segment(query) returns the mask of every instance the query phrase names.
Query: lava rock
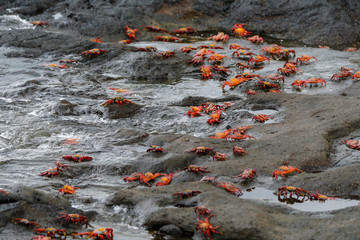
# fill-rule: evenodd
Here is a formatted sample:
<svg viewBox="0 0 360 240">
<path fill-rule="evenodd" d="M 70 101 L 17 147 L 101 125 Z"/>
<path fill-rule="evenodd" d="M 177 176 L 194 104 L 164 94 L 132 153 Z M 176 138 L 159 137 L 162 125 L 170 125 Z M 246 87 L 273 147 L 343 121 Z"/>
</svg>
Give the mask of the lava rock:
<svg viewBox="0 0 360 240">
<path fill-rule="evenodd" d="M 160 234 L 174 236 L 182 236 L 183 234 L 182 230 L 177 226 L 173 224 L 167 224 L 169 225 L 165 225 L 160 228 L 159 231 Z"/>
<path fill-rule="evenodd" d="M 63 99 L 64 100 L 60 100 L 53 108 L 53 111 L 55 115 L 66 116 L 70 116 L 79 115 L 74 112 L 74 108 L 77 106 L 68 101 Z"/>
<path fill-rule="evenodd" d="M 111 104 L 106 106 L 106 107 L 108 110 L 108 116 L 111 120 L 112 119 L 126 118 L 134 116 L 139 110 L 142 106 L 139 105 L 135 103 L 130 103 L 121 105 L 117 104 Z"/>
</svg>

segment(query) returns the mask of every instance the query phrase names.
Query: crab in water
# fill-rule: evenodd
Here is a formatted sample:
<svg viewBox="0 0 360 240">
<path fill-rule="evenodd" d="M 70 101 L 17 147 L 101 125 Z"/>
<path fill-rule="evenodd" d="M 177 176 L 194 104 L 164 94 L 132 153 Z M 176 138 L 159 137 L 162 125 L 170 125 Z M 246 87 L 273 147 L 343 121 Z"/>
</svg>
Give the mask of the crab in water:
<svg viewBox="0 0 360 240">
<path fill-rule="evenodd" d="M 158 49 L 156 47 L 146 46 L 143 48 L 138 48 L 135 50 L 133 51 L 137 51 L 136 52 L 138 51 L 147 52 L 156 52 Z"/>
<path fill-rule="evenodd" d="M 175 56 L 175 52 L 173 51 L 166 51 L 158 53 L 158 56 L 162 57 L 161 58 L 161 59 L 165 58 L 169 58 Z"/>
<path fill-rule="evenodd" d="M 45 235 L 49 237 L 53 237 L 57 239 L 59 238 L 62 239 L 66 239 L 66 230 L 59 229 L 53 228 L 36 228 L 38 229 L 34 229 L 34 233 L 37 234 Z"/>
<path fill-rule="evenodd" d="M 81 54 L 83 57 L 87 57 L 92 58 L 90 57 L 98 56 L 102 54 L 104 54 L 108 52 L 107 50 L 104 50 L 96 48 L 94 49 L 88 50 L 81 53 Z"/>
<path fill-rule="evenodd" d="M 181 198 L 189 198 L 195 196 L 199 194 L 201 194 L 201 192 L 196 190 L 193 191 L 187 190 L 183 192 L 179 192 L 172 194 L 175 196 L 177 196 Z"/>
<path fill-rule="evenodd" d="M 239 24 L 235 24 L 232 29 L 232 34 L 233 32 L 234 36 L 241 37 L 251 35 L 251 32 L 247 31 L 242 27 L 247 25 L 245 24 L 241 24 L 237 23 Z"/>
<path fill-rule="evenodd" d="M 180 49 L 180 50 L 186 53 L 189 53 L 197 49 L 198 48 L 195 48 L 191 46 L 185 46 L 181 48 Z"/>
<path fill-rule="evenodd" d="M 155 186 L 157 187 L 158 186 L 164 186 L 170 184 L 170 183 L 172 179 L 174 174 L 178 172 L 173 172 L 175 173 L 167 174 L 161 174 L 164 175 L 160 178 L 159 182 L 157 182 Z"/>
<path fill-rule="evenodd" d="M 202 79 L 209 79 L 213 77 L 214 76 L 212 72 L 211 71 L 212 67 L 210 66 L 201 66 L 200 70 L 201 72 Z"/>
<path fill-rule="evenodd" d="M 246 82 L 250 81 L 250 79 L 242 77 L 237 77 L 239 78 L 233 78 L 228 81 L 225 81 L 222 86 L 223 91 L 225 87 L 225 86 L 229 86 L 231 90 L 232 89 L 236 86 Z"/>
<path fill-rule="evenodd" d="M 168 31 L 164 29 L 162 29 L 158 26 L 145 26 L 144 30 L 147 30 L 155 32 L 163 32 L 168 33 Z"/>
<path fill-rule="evenodd" d="M 342 139 L 341 144 L 346 144 L 347 147 L 352 149 L 359 150 L 360 150 L 360 142 L 359 140 L 355 140 L 352 139 L 348 140 L 343 140 Z"/>
<path fill-rule="evenodd" d="M 166 36 L 155 36 L 154 39 L 154 41 L 158 41 L 171 42 L 179 42 L 180 40 L 179 38 Z"/>
<path fill-rule="evenodd" d="M 209 219 L 212 215 L 210 215 L 203 220 L 198 217 L 196 224 L 196 231 L 197 231 L 201 230 L 205 239 L 209 239 L 208 238 L 212 239 L 211 233 L 223 234 L 222 233 L 215 230 L 219 227 L 217 226 L 215 227 L 210 224 Z"/>
<path fill-rule="evenodd" d="M 48 170 L 41 173 L 40 172 L 40 176 L 53 177 L 57 176 L 62 173 L 63 173 L 63 169 L 70 167 L 70 166 L 63 163 L 59 161 L 55 162 L 56 166 L 55 168 L 49 168 Z"/>
<path fill-rule="evenodd" d="M 63 225 L 68 225 L 69 223 L 79 225 L 85 225 L 86 229 L 88 226 L 87 218 L 88 217 L 77 214 L 73 214 L 59 213 L 57 213 L 61 215 L 60 217 L 56 217 L 61 220 Z"/>
<path fill-rule="evenodd" d="M 28 219 L 14 218 L 12 218 L 12 222 L 15 224 L 21 224 L 25 226 L 32 227 L 38 227 L 40 226 L 37 222 L 33 221 L 29 221 Z"/>
<path fill-rule="evenodd" d="M 307 65 L 311 63 L 310 60 L 313 59 L 318 60 L 317 58 L 309 55 L 302 55 L 296 59 L 296 64 L 299 65 L 305 65 L 303 64 Z"/>
<path fill-rule="evenodd" d="M 210 171 L 205 170 L 209 167 L 202 167 L 194 165 L 190 165 L 186 167 L 185 166 L 184 170 L 190 172 L 197 173 L 195 174 L 202 173 L 209 173 Z"/>
<path fill-rule="evenodd" d="M 239 68 L 240 72 L 244 72 L 245 69 L 248 69 L 252 71 L 255 71 L 255 69 L 247 64 L 243 63 L 238 63 L 235 65 Z"/>
<path fill-rule="evenodd" d="M 203 106 L 191 106 L 189 111 L 187 112 L 187 116 L 191 117 L 202 116 L 201 111 L 203 110 L 202 107 Z"/>
<path fill-rule="evenodd" d="M 109 100 L 102 104 L 102 106 L 107 106 L 112 104 L 116 104 L 120 105 L 133 103 L 132 101 L 125 99 L 121 97 L 116 97 L 114 98 Z"/>
<path fill-rule="evenodd" d="M 273 119 L 273 116 L 272 115 L 258 114 L 254 116 L 253 117 L 252 119 L 258 122 L 263 123 L 268 120 L 271 119 Z"/>
<path fill-rule="evenodd" d="M 128 24 L 125 28 L 125 34 L 131 42 L 133 40 L 138 40 L 135 35 L 136 35 L 136 31 L 137 32 L 140 34 L 142 33 L 137 29 L 133 29 L 129 28 Z"/>
<path fill-rule="evenodd" d="M 61 195 L 70 194 L 75 194 L 75 190 L 77 189 L 81 189 L 77 187 L 73 187 L 72 185 L 65 185 L 63 188 L 59 189 L 59 193 L 60 192 L 63 194 Z"/>
<path fill-rule="evenodd" d="M 317 190 L 316 194 L 310 194 L 310 200 L 316 200 L 323 201 L 336 199 L 336 197 L 329 197 L 325 195 L 319 194 L 319 191 Z"/>
<path fill-rule="evenodd" d="M 63 69 L 70 68 L 70 66 L 67 66 L 65 63 L 61 65 L 57 64 L 46 64 L 43 66 L 47 66 L 56 68 Z"/>
<path fill-rule="evenodd" d="M 68 155 L 65 155 L 61 157 L 65 160 L 77 162 L 80 162 L 91 161 L 93 158 L 89 156 L 85 156 L 77 155 L 72 156 Z"/>
<path fill-rule="evenodd" d="M 76 233 L 75 235 L 77 235 L 81 237 L 84 236 L 86 236 L 86 239 L 91 239 L 96 240 L 94 239 L 107 240 L 112 240 L 114 236 L 113 233 L 113 229 L 111 228 L 99 228 L 91 232 Z"/>
<path fill-rule="evenodd" d="M 161 153 L 165 152 L 167 151 L 163 148 L 156 145 L 152 145 L 151 147 L 146 150 L 146 152 Z"/>
<path fill-rule="evenodd" d="M 242 155 L 240 156 L 247 154 L 243 148 L 236 146 L 234 146 L 233 149 L 233 154 L 236 155 Z"/>
<path fill-rule="evenodd" d="M 187 27 L 183 28 L 177 29 L 171 32 L 174 34 L 188 34 L 190 35 L 196 33 L 196 29 L 190 28 L 191 27 Z"/>
<path fill-rule="evenodd" d="M 239 175 L 232 177 L 234 178 L 238 178 L 242 179 L 243 182 L 251 182 L 256 176 L 257 178 L 257 174 L 255 170 L 251 169 L 247 169 L 245 170 Z"/>
<path fill-rule="evenodd" d="M 357 72 L 352 75 L 352 80 L 357 81 L 360 79 L 360 71 Z"/>
<path fill-rule="evenodd" d="M 233 183 L 229 182 L 220 182 L 216 184 L 217 187 L 221 187 L 224 188 L 224 189 L 237 197 L 239 197 L 243 194 L 240 188 L 236 187 Z"/>
<path fill-rule="evenodd" d="M 264 39 L 258 35 L 253 35 L 255 36 L 249 37 L 248 36 L 247 40 L 255 44 L 264 43 Z"/>
<path fill-rule="evenodd" d="M 324 79 L 313 77 L 314 78 L 307 79 L 304 81 L 304 85 L 306 88 L 306 84 L 316 84 L 320 83 L 322 88 L 323 84 L 325 84 L 325 87 L 327 83 L 326 82 Z"/>
<path fill-rule="evenodd" d="M 302 201 L 303 200 L 305 200 L 305 198 L 310 196 L 310 192 L 305 190 L 305 189 L 295 187 L 291 186 L 284 186 L 278 188 L 278 196 L 284 196 L 285 199 L 292 199 L 293 194 L 297 196 L 297 199 L 299 199 L 299 197 L 303 197 Z M 289 192 L 289 197 L 288 195 Z"/>
<path fill-rule="evenodd" d="M 216 152 L 214 156 L 213 157 L 213 161 L 222 161 L 229 160 L 229 156 L 223 153 Z"/>
<path fill-rule="evenodd" d="M 32 21 L 31 24 L 33 24 L 35 26 L 42 26 L 40 27 L 45 26 L 46 26 L 50 25 L 48 21 Z"/>
<path fill-rule="evenodd" d="M 215 152 L 213 148 L 209 148 L 202 146 L 201 147 L 197 147 L 189 150 L 185 152 L 194 152 L 195 154 L 202 155 L 214 154 Z"/>
<path fill-rule="evenodd" d="M 9 193 L 2 189 L 0 189 L 0 193 L 2 193 L 6 195 L 11 195 Z"/>
<path fill-rule="evenodd" d="M 224 33 L 225 32 L 222 32 L 218 33 L 218 34 L 208 38 L 208 40 L 220 41 L 227 42 L 229 39 L 229 35 Z"/>
<path fill-rule="evenodd" d="M 285 181 L 285 176 L 283 176 L 291 173 L 294 172 L 302 173 L 303 171 L 299 169 L 292 166 L 290 166 L 286 163 L 283 164 L 283 165 L 279 167 L 279 170 L 275 170 L 273 173 L 272 178 L 278 180 L 278 175 L 281 175 Z"/>
<path fill-rule="evenodd" d="M 215 54 L 213 54 L 209 57 L 208 61 L 211 63 L 217 64 L 218 63 L 222 63 L 222 61 L 225 57 L 226 58 L 230 59 L 230 57 L 224 55 L 213 53 Z"/>
<path fill-rule="evenodd" d="M 252 57 L 248 60 L 248 64 L 252 66 L 252 67 L 256 67 L 260 65 L 264 64 L 265 61 L 268 61 L 270 64 L 270 59 L 267 57 L 263 55 L 257 55 L 253 57 Z"/>
</svg>

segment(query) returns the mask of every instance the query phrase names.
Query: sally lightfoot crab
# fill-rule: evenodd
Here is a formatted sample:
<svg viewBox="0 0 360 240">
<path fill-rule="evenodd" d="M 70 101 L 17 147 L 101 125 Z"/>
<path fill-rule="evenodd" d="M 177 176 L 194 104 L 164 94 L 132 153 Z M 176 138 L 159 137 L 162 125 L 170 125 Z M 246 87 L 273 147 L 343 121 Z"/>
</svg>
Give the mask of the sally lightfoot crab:
<svg viewBox="0 0 360 240">
<path fill-rule="evenodd" d="M 359 150 L 360 150 L 360 142 L 359 140 L 355 140 L 352 139 L 348 140 L 343 140 L 342 139 L 341 144 L 346 144 L 347 147 L 352 149 Z"/>
<path fill-rule="evenodd" d="M 114 98 L 109 100 L 102 104 L 102 106 L 107 106 L 111 104 L 116 104 L 121 105 L 126 104 L 133 103 L 132 101 L 125 99 L 121 97 L 116 97 Z"/>
<path fill-rule="evenodd" d="M 197 231 L 201 230 L 205 239 L 213 239 L 211 235 L 211 233 L 213 233 L 222 234 L 222 233 L 215 230 L 219 227 L 217 226 L 215 227 L 210 224 L 209 219 L 212 216 L 208 216 L 203 220 L 198 217 L 196 224 L 196 231 Z"/>
<path fill-rule="evenodd" d="M 206 167 L 202 167 L 194 165 L 190 165 L 186 167 L 183 169 L 189 172 L 192 172 L 197 174 L 200 173 L 209 173 L 210 171 L 205 170 L 208 168 Z"/>
<path fill-rule="evenodd" d="M 63 156 L 62 157 L 62 158 L 69 161 L 80 162 L 91 161 L 93 158 L 89 156 L 73 155 L 75 156 L 65 155 Z"/>
<path fill-rule="evenodd" d="M 195 154 L 202 155 L 214 154 L 215 152 L 213 148 L 209 148 L 201 146 L 202 147 L 197 147 L 189 150 L 186 152 L 194 152 Z"/>
<path fill-rule="evenodd" d="M 172 194 L 175 196 L 182 198 L 189 198 L 195 196 L 199 194 L 201 194 L 201 192 L 196 190 L 193 191 L 187 190 L 183 192 L 179 192 Z"/>
<path fill-rule="evenodd" d="M 19 224 L 30 227 L 38 227 L 40 226 L 37 222 L 28 220 L 29 219 L 13 218 L 12 217 L 12 222 L 15 224 Z"/>
<path fill-rule="evenodd" d="M 257 174 L 255 170 L 253 169 L 247 169 L 245 170 L 239 175 L 232 177 L 235 178 L 239 178 L 244 182 L 251 182 L 256 176 L 257 178 Z"/>
<path fill-rule="evenodd" d="M 72 224 L 81 225 L 85 225 L 86 229 L 88 226 L 87 218 L 88 217 L 77 214 L 73 214 L 59 213 L 57 213 L 61 215 L 61 216 L 57 218 L 61 220 L 63 225 L 67 225 L 71 223 Z"/>
<path fill-rule="evenodd" d="M 167 151 L 163 148 L 156 145 L 152 145 L 151 147 L 146 150 L 146 152 L 161 153 L 165 152 Z"/>
<path fill-rule="evenodd" d="M 296 194 L 296 199 L 298 199 L 301 197 L 302 197 L 301 201 L 306 200 L 304 199 L 310 197 L 310 192 L 305 190 L 305 189 L 295 187 L 291 186 L 285 186 L 283 187 L 279 187 L 278 190 L 278 196 L 281 197 L 281 196 L 285 198 L 286 199 L 292 199 L 294 194 L 295 196 Z"/>
<path fill-rule="evenodd" d="M 97 240 L 97 239 L 104 240 L 112 240 L 114 236 L 112 228 L 99 228 L 91 232 L 86 232 L 73 234 L 82 237 L 86 237 L 86 239 L 90 239 Z"/>
</svg>

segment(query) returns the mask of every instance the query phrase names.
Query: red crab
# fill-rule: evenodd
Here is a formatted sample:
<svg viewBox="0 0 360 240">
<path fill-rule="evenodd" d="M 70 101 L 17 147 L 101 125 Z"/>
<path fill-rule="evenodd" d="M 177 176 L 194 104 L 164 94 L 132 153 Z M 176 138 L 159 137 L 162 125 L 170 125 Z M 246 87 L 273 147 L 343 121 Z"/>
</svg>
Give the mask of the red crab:
<svg viewBox="0 0 360 240">
<path fill-rule="evenodd" d="M 196 190 L 194 191 L 186 190 L 185 192 L 181 192 L 175 193 L 172 195 L 177 196 L 181 198 L 189 198 L 195 196 L 199 194 L 201 194 L 201 192 Z"/>
<path fill-rule="evenodd" d="M 163 32 L 168 33 L 168 31 L 164 29 L 159 28 L 161 27 L 155 26 L 145 26 L 144 30 L 147 30 L 155 32 Z"/>
<path fill-rule="evenodd" d="M 214 123 L 221 123 L 220 119 L 222 115 L 223 110 L 222 112 L 222 110 L 217 110 L 210 114 L 210 119 L 208 119 L 207 123 L 211 125 L 214 125 Z"/>
<path fill-rule="evenodd" d="M 31 24 L 33 24 L 35 26 L 46 26 L 50 25 L 49 22 L 45 21 L 32 21 Z"/>
<path fill-rule="evenodd" d="M 237 77 L 239 78 L 233 78 L 228 81 L 225 81 L 223 84 L 222 88 L 224 91 L 224 89 L 227 84 L 230 88 L 231 89 L 238 85 L 239 85 L 246 82 L 250 81 L 250 79 L 242 77 Z"/>
<path fill-rule="evenodd" d="M 6 195 L 11 195 L 5 191 L 6 190 L 0 189 L 0 192 Z"/>
<path fill-rule="evenodd" d="M 213 77 L 213 73 L 211 71 L 212 67 L 210 66 L 201 66 L 200 70 L 201 72 L 202 79 L 209 79 Z"/>
<path fill-rule="evenodd" d="M 246 90 L 245 93 L 246 93 L 248 97 L 254 95 L 258 94 L 258 92 L 254 90 L 250 89 Z"/>
<path fill-rule="evenodd" d="M 94 39 L 90 39 L 90 41 L 98 43 L 105 43 L 98 37 Z"/>
<path fill-rule="evenodd" d="M 283 81 L 281 82 L 285 83 L 285 79 L 284 76 L 277 74 L 271 74 L 264 76 L 265 79 L 269 79 L 275 81 Z"/>
<path fill-rule="evenodd" d="M 265 61 L 268 61 L 270 64 L 270 59 L 267 57 L 263 55 L 257 55 L 253 57 L 252 57 L 248 60 L 248 64 L 252 65 L 250 66 L 256 66 L 254 67 L 264 64 Z"/>
<path fill-rule="evenodd" d="M 239 175 L 232 177 L 234 178 L 238 178 L 242 179 L 243 182 L 248 182 L 252 181 L 256 176 L 257 178 L 257 174 L 255 170 L 251 169 L 247 169 L 245 170 Z"/>
<path fill-rule="evenodd" d="M 291 74 L 296 74 L 297 72 L 301 72 L 302 70 L 294 66 L 292 67 L 283 67 L 278 69 L 277 72 L 282 75 L 289 76 Z"/>
<path fill-rule="evenodd" d="M 153 145 L 148 149 L 145 151 L 147 152 L 162 153 L 167 151 L 165 149 L 160 147 L 156 145 Z"/>
<path fill-rule="evenodd" d="M 245 50 L 253 50 L 253 49 L 248 47 L 244 47 L 240 45 L 236 44 L 231 44 L 229 48 L 231 51 L 231 49 L 242 50 L 240 49 Z"/>
<path fill-rule="evenodd" d="M 165 52 L 160 52 L 159 55 L 161 58 L 161 59 L 165 58 L 169 58 L 175 56 L 175 52 L 171 51 L 163 51 Z"/>
<path fill-rule="evenodd" d="M 227 75 L 232 72 L 232 71 L 225 67 L 223 66 L 215 65 L 211 67 L 213 68 L 212 69 L 221 74 Z"/>
<path fill-rule="evenodd" d="M 278 84 L 265 81 L 261 81 L 261 80 L 257 82 L 257 86 L 258 86 L 264 89 L 277 89 L 281 88 Z"/>
<path fill-rule="evenodd" d="M 235 65 L 239 68 L 240 72 L 244 72 L 245 69 L 248 69 L 252 71 L 255 71 L 255 69 L 247 64 L 243 63 L 238 63 Z"/>
<path fill-rule="evenodd" d="M 198 48 L 194 48 L 191 46 L 185 46 L 181 48 L 180 49 L 180 50 L 186 53 L 188 53 L 192 52 L 192 51 L 197 49 Z"/>
<path fill-rule="evenodd" d="M 236 146 L 234 146 L 233 149 L 233 154 L 236 155 L 243 155 L 247 154 L 243 148 Z"/>
<path fill-rule="evenodd" d="M 205 173 L 209 173 L 210 171 L 205 170 L 209 167 L 202 167 L 194 165 L 189 165 L 189 166 L 184 168 L 184 170 L 187 170 L 185 171 L 196 173 L 196 174 L 204 172 Z"/>
<path fill-rule="evenodd" d="M 194 208 L 195 212 L 198 216 L 198 217 L 203 216 L 203 217 L 208 216 L 214 216 L 210 213 L 213 212 L 207 208 L 203 206 L 198 206 Z"/>
<path fill-rule="evenodd" d="M 294 86 L 298 87 L 302 87 L 305 83 L 305 81 L 300 80 L 296 80 L 291 84 L 292 88 Z"/>
<path fill-rule="evenodd" d="M 14 218 L 12 218 L 12 222 L 14 222 L 14 224 L 18 224 L 18 223 L 26 226 L 37 227 L 41 226 L 36 222 L 34 221 L 29 221 L 28 219 Z"/>
<path fill-rule="evenodd" d="M 226 139 L 226 138 L 232 131 L 232 129 L 227 129 L 229 130 L 226 130 L 222 132 L 216 133 L 215 136 L 210 136 L 210 138 L 221 139 Z"/>
<path fill-rule="evenodd" d="M 140 180 L 140 174 L 142 173 L 132 173 L 131 175 L 123 178 L 123 181 L 127 182 L 131 182 Z"/>
<path fill-rule="evenodd" d="M 253 43 L 255 44 L 264 43 L 264 39 L 258 35 L 253 35 L 255 36 L 249 37 L 246 39 Z"/>
<path fill-rule="evenodd" d="M 162 186 L 170 184 L 170 183 L 172 179 L 174 174 L 178 172 L 173 172 L 175 173 L 167 174 L 161 174 L 164 175 L 160 178 L 159 182 L 157 182 L 155 186 Z"/>
<path fill-rule="evenodd" d="M 247 125 L 245 126 L 238 126 L 233 129 L 233 131 L 234 133 L 245 134 L 245 131 L 250 128 L 252 128 L 252 127 L 251 125 Z"/>
<path fill-rule="evenodd" d="M 150 183 L 149 182 L 153 180 L 159 176 L 163 175 L 165 174 L 156 173 L 154 174 L 150 172 L 148 172 L 144 174 L 140 173 L 139 174 L 139 180 L 140 182 L 145 184 L 149 186 L 150 186 Z"/>
<path fill-rule="evenodd" d="M 201 106 L 191 106 L 190 109 L 191 110 L 187 112 L 187 116 L 191 117 L 202 116 L 201 111 L 203 110 Z"/>
<path fill-rule="evenodd" d="M 220 161 L 224 161 L 229 159 L 229 156 L 225 154 L 217 152 L 216 152 L 214 156 L 213 157 L 213 161 L 215 160 Z"/>
<path fill-rule="evenodd" d="M 350 70 L 355 70 L 351 68 L 350 69 L 344 68 L 346 67 L 341 67 L 341 69 L 340 73 L 335 74 L 329 79 L 332 80 L 337 80 L 339 81 L 348 77 L 351 77 L 354 73 Z"/>
<path fill-rule="evenodd" d="M 317 58 L 309 55 L 302 55 L 296 59 L 296 63 L 297 65 L 301 65 L 306 64 L 306 65 L 311 63 L 310 60 L 313 59 L 318 60 Z"/>
<path fill-rule="evenodd" d="M 63 169 L 70 167 L 69 165 L 64 164 L 61 162 L 58 161 L 54 164 L 56 164 L 56 167 L 54 168 L 49 168 L 48 170 L 41 173 L 40 172 L 40 176 L 52 177 L 57 176 L 62 173 L 63 173 Z"/>
<path fill-rule="evenodd" d="M 225 32 L 222 32 L 218 33 L 218 34 L 208 38 L 208 40 L 220 41 L 227 42 L 229 39 L 229 35 L 224 33 Z"/>
<path fill-rule="evenodd" d="M 194 54 L 194 57 L 198 56 L 202 56 L 203 57 L 210 54 L 214 54 L 215 52 L 211 50 L 205 49 L 207 48 L 203 48 L 201 49 Z"/>
<path fill-rule="evenodd" d="M 284 49 L 280 49 L 273 54 L 272 55 L 273 59 L 278 60 L 287 60 L 295 57 L 296 55 L 296 54 L 295 50 Z"/>
<path fill-rule="evenodd" d="M 86 229 L 88 226 L 87 217 L 85 216 L 80 215 L 76 214 L 71 214 L 61 213 L 57 213 L 61 215 L 61 216 L 57 218 L 61 220 L 63 225 L 68 225 L 69 223 L 79 225 L 85 225 Z"/>
<path fill-rule="evenodd" d="M 137 29 L 133 29 L 129 28 L 128 24 L 125 28 L 125 33 L 128 38 L 130 41 L 134 40 L 138 40 L 135 35 L 136 35 L 136 31 L 137 32 L 140 34 L 142 33 Z"/>
<path fill-rule="evenodd" d="M 134 51 L 152 52 L 156 52 L 158 49 L 156 47 L 146 46 L 143 48 L 138 48 Z"/>
<path fill-rule="evenodd" d="M 352 80 L 357 81 L 360 79 L 360 71 L 357 72 L 352 75 Z"/>
<path fill-rule="evenodd" d="M 67 66 L 65 63 L 61 65 L 57 64 L 45 64 L 45 66 L 54 67 L 61 69 L 71 68 L 69 67 L 71 66 Z"/>
<path fill-rule="evenodd" d="M 360 142 L 359 140 L 355 140 L 352 139 L 348 140 L 343 140 L 342 139 L 341 144 L 346 144 L 347 147 L 352 149 L 359 150 L 360 150 Z"/>
<path fill-rule="evenodd" d="M 241 133 L 233 132 L 233 134 L 229 134 L 225 139 L 226 140 L 242 140 L 247 138 L 251 139 L 252 138 L 256 138 L 249 135 L 245 135 Z"/>
<path fill-rule="evenodd" d="M 95 56 L 99 56 L 99 55 L 107 53 L 109 51 L 100 49 L 95 48 L 95 49 L 88 50 L 81 53 L 82 56 L 84 57 L 88 57 L 90 58 Z"/>
<path fill-rule="evenodd" d="M 125 44 L 130 44 L 133 42 L 130 40 L 119 40 L 118 43 Z"/>
<path fill-rule="evenodd" d="M 310 194 L 310 200 L 316 200 L 323 201 L 336 199 L 336 197 L 327 197 L 329 196 L 319 194 L 319 192 L 318 190 L 316 194 Z"/>
<path fill-rule="evenodd" d="M 64 159 L 70 161 L 78 162 L 91 161 L 93 158 L 89 156 L 82 156 L 80 155 L 68 156 L 65 155 L 61 157 Z"/>
<path fill-rule="evenodd" d="M 191 149 L 188 151 L 186 152 L 194 152 L 195 154 L 202 155 L 212 154 L 216 152 L 214 150 L 213 148 L 209 148 L 202 146 L 200 147 L 198 147 Z"/>
<path fill-rule="evenodd" d="M 271 119 L 273 119 L 273 116 L 272 115 L 258 114 L 254 116 L 253 117 L 252 119 L 258 122 L 263 123 L 268 120 Z"/>
<path fill-rule="evenodd" d="M 240 50 L 238 51 L 234 51 L 232 54 L 232 56 L 236 55 L 238 57 L 236 58 L 243 59 L 248 59 L 252 57 L 252 56 L 257 54 L 250 52 L 249 52 L 245 50 Z"/>
<path fill-rule="evenodd" d="M 219 227 L 218 226 L 216 227 L 212 226 L 209 222 L 209 218 L 212 216 L 209 216 L 202 220 L 198 217 L 196 224 L 196 231 L 197 231 L 201 230 L 205 239 L 209 238 L 212 239 L 211 234 L 212 233 L 222 234 L 222 233 L 215 230 Z"/>
<path fill-rule="evenodd" d="M 314 78 L 307 79 L 304 81 L 304 85 L 306 88 L 306 84 L 316 84 L 320 83 L 322 88 L 323 84 L 325 84 L 325 87 L 327 83 L 326 82 L 324 79 L 313 77 Z"/>
<path fill-rule="evenodd" d="M 244 73 L 239 74 L 234 77 L 237 78 L 242 77 L 247 79 L 252 80 L 256 78 L 261 79 L 261 76 L 256 74 L 244 72 Z"/>
<path fill-rule="evenodd" d="M 281 51 L 283 47 L 275 44 L 274 45 L 263 47 L 259 52 L 267 55 L 271 55 L 276 54 L 280 49 Z"/>
<path fill-rule="evenodd" d="M 63 59 L 65 60 L 61 60 L 58 62 L 68 64 L 76 63 L 79 61 L 75 60 L 69 59 Z"/>
<path fill-rule="evenodd" d="M 113 103 L 120 105 L 126 104 L 133 103 L 132 101 L 125 99 L 121 97 L 116 97 L 114 98 L 109 100 L 102 104 L 102 106 L 106 106 L 111 104 L 115 104 Z"/>
<path fill-rule="evenodd" d="M 155 36 L 154 39 L 155 41 L 159 41 L 172 42 L 179 42 L 180 39 L 175 37 L 163 36 Z"/>
<path fill-rule="evenodd" d="M 177 29 L 171 32 L 174 34 L 190 34 L 188 35 L 196 33 L 196 29 L 190 28 L 191 27 L 187 27 L 183 28 Z"/>
<path fill-rule="evenodd" d="M 234 35 L 234 36 L 241 37 L 251 35 L 251 32 L 247 31 L 242 27 L 247 25 L 245 24 L 238 24 L 240 23 L 233 25 L 232 31 Z"/>
<path fill-rule="evenodd" d="M 113 229 L 111 228 L 99 228 L 91 232 L 76 233 L 75 235 L 77 235 L 81 237 L 84 236 L 86 236 L 86 239 L 90 239 L 88 238 L 95 240 L 95 239 L 106 240 L 112 240 L 114 236 L 113 233 Z"/>
<path fill-rule="evenodd" d="M 219 184 L 218 182 L 216 186 L 224 188 L 225 190 L 238 197 L 239 197 L 243 194 L 240 188 L 236 187 L 233 183 L 229 182 L 220 182 Z"/>
<path fill-rule="evenodd" d="M 132 94 L 129 90 L 116 88 L 111 87 L 111 85 L 109 85 L 109 89 L 112 90 L 114 90 L 120 93 L 122 93 L 128 95 L 132 95 Z"/>
<path fill-rule="evenodd" d="M 190 61 L 189 61 L 191 65 L 195 65 L 202 64 L 205 58 L 204 56 L 196 56 Z"/>
<path fill-rule="evenodd" d="M 344 50 L 346 52 L 357 51 L 357 48 L 353 48 L 351 47 Z"/>
<path fill-rule="evenodd" d="M 211 63 L 222 63 L 222 59 L 226 58 L 230 59 L 230 57 L 224 55 L 218 54 L 214 53 L 216 54 L 212 54 L 209 58 L 208 61 Z"/>
<path fill-rule="evenodd" d="M 295 172 L 302 173 L 303 171 L 299 169 L 292 166 L 290 166 L 286 163 L 283 164 L 283 165 L 279 167 L 279 170 L 275 170 L 273 173 L 272 178 L 278 180 L 278 175 L 281 175 L 285 181 L 285 176 L 283 175 L 289 174 L 293 172 Z"/>
<path fill-rule="evenodd" d="M 225 49 L 223 47 L 214 45 L 215 44 L 210 44 L 208 45 L 202 45 L 197 48 L 201 48 L 214 49 Z"/>
<path fill-rule="evenodd" d="M 299 197 L 303 197 L 303 199 L 310 196 L 310 192 L 305 190 L 305 189 L 293 187 L 294 186 L 285 186 L 283 187 L 279 187 L 278 190 L 278 197 L 283 196 L 287 199 L 289 198 L 291 199 L 293 194 L 297 196 L 297 200 Z M 290 193 L 289 196 L 288 198 L 288 193 Z"/>
<path fill-rule="evenodd" d="M 81 189 L 80 188 L 71 186 L 72 185 L 65 185 L 63 188 L 59 189 L 59 193 L 60 192 L 63 194 L 61 195 L 70 194 L 75 194 L 75 190 L 77 189 Z"/>
<path fill-rule="evenodd" d="M 36 228 L 38 229 L 34 229 L 34 233 L 37 234 L 45 235 L 49 237 L 59 238 L 64 239 L 66 239 L 66 230 L 51 228 Z M 65 238 L 62 238 L 63 237 Z"/>
</svg>

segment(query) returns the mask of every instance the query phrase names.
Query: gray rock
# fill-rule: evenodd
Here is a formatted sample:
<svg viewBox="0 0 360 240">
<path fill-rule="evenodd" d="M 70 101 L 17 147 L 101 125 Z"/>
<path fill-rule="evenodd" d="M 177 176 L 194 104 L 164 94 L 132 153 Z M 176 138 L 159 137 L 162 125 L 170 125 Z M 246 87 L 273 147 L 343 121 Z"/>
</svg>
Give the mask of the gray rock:
<svg viewBox="0 0 360 240">
<path fill-rule="evenodd" d="M 160 234 L 175 236 L 182 236 L 183 234 L 180 228 L 177 226 L 173 224 L 167 224 L 169 225 L 165 225 L 160 228 L 159 231 Z"/>
</svg>

